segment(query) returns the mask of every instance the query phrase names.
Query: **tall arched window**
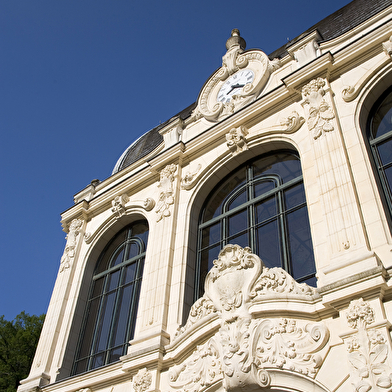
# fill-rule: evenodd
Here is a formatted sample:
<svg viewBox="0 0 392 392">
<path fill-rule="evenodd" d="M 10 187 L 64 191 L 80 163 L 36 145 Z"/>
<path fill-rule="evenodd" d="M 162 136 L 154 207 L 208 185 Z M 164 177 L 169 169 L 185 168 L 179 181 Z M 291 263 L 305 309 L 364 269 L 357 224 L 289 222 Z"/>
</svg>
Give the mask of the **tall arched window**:
<svg viewBox="0 0 392 392">
<path fill-rule="evenodd" d="M 248 246 L 261 258 L 267 267 L 282 267 L 292 275 L 297 281 L 315 285 L 315 264 L 300 162 L 296 154 L 290 151 L 285 151 L 259 157 L 240 167 L 224 179 L 209 195 L 202 210 L 199 225 L 196 283 L 195 298 L 203 296 L 205 276 L 222 248 L 227 244 L 237 244 L 243 247 Z"/>
<path fill-rule="evenodd" d="M 107 245 L 97 261 L 90 289 L 89 299 L 87 304 L 83 327 L 76 358 L 73 369 L 73 374 L 78 374 L 119 360 L 120 356 L 126 354 L 128 343 L 133 336 L 144 262 L 148 236 L 148 224 L 145 220 L 135 222 L 121 230 Z"/>
<path fill-rule="evenodd" d="M 385 199 L 384 200 L 388 209 L 387 214 L 390 221 L 391 221 L 392 211 L 392 89 L 390 88 L 381 96 L 372 109 L 368 124 L 368 135 L 370 147 L 372 151 L 373 158 Z"/>
</svg>

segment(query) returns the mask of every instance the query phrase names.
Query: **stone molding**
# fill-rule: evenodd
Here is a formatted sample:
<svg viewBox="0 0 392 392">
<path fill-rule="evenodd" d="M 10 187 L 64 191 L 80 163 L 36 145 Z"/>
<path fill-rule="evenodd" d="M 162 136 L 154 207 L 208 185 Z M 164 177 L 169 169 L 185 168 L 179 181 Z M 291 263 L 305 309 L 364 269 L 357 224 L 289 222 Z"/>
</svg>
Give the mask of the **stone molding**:
<svg viewBox="0 0 392 392">
<path fill-rule="evenodd" d="M 227 245 L 222 250 L 206 278 L 205 284 L 206 292 L 192 307 L 188 321 L 184 327 L 177 332 L 176 338 L 191 328 L 203 318 L 215 314 L 220 318 L 220 329 L 206 342 L 198 347 L 181 365 L 170 367 L 169 376 L 169 385 L 174 389 L 180 389 L 184 391 L 199 391 L 221 380 L 226 391 L 235 391 L 240 388 L 267 387 L 271 384 L 270 369 L 281 369 L 314 378 L 322 362 L 320 352 L 329 340 L 329 331 L 323 323 L 309 322 L 291 317 L 277 318 L 252 318 L 249 308 L 260 290 L 277 290 L 284 294 L 287 300 L 299 294 L 313 295 L 316 290 L 304 285 L 298 285 L 293 291 L 294 283 L 286 272 L 277 273 L 275 268 L 269 269 L 265 268 L 260 258 L 251 252 L 249 247 L 243 248 L 237 245 Z M 284 282 L 291 281 L 287 286 Z"/>
<path fill-rule="evenodd" d="M 386 55 L 380 60 L 376 67 L 372 68 L 365 73 L 354 85 L 349 85 L 344 87 L 341 93 L 342 97 L 345 102 L 350 102 L 354 100 L 359 94 L 365 86 L 377 72 L 381 70 L 386 64 L 390 63 L 392 56 L 392 36 L 390 36 L 389 41 L 383 42 L 382 47 Z"/>
</svg>

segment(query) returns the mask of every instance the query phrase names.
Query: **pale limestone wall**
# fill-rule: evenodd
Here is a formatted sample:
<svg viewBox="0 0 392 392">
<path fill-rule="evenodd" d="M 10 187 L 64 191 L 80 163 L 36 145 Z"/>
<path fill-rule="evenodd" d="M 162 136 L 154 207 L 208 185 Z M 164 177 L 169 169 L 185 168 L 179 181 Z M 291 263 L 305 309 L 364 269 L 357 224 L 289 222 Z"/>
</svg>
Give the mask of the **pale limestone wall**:
<svg viewBox="0 0 392 392">
<path fill-rule="evenodd" d="M 390 278 L 392 239 L 364 138 L 366 120 L 371 107 L 380 95 L 392 82 L 391 9 L 387 9 L 341 37 L 319 44 L 317 33 L 309 35 L 289 49 L 289 55 L 277 62 L 269 61 L 262 52 L 255 50 L 243 53 L 236 47 L 229 48 L 221 67 L 206 83 L 195 112 L 185 121 L 175 120 L 160 131 L 165 142 L 146 157 L 98 184 L 91 185 L 75 197 L 76 204 L 64 213 L 62 223 L 67 235 L 67 242 L 41 337 L 29 377 L 21 383 L 19 391 L 32 391 L 39 387 L 44 391 L 116 391 L 237 390 L 242 387 L 302 391 L 368 391 L 390 391 L 392 386 L 390 323 L 392 308 Z M 301 160 L 318 280 L 317 290 L 298 284 L 283 270 L 267 271 L 258 257 L 242 249 L 225 249 L 218 258 L 223 265 L 208 276 L 205 296 L 192 305 L 192 294 L 198 218 L 204 199 L 220 179 L 244 162 L 263 153 L 283 148 L 297 149 Z M 105 244 L 123 227 L 141 217 L 147 219 L 150 230 L 135 331 L 128 353 L 121 361 L 87 373 L 69 378 L 94 265 Z M 254 84 L 228 105 L 214 104 L 217 92 L 231 73 L 248 68 L 255 72 Z M 227 288 L 239 287 L 228 299 Z"/>
</svg>

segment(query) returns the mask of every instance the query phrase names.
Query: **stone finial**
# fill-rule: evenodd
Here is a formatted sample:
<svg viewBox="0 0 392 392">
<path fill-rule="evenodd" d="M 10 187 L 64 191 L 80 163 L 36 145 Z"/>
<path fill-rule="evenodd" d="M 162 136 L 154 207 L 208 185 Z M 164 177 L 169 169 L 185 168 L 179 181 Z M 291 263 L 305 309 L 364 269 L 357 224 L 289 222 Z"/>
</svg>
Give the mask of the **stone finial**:
<svg viewBox="0 0 392 392">
<path fill-rule="evenodd" d="M 245 50 L 246 46 L 246 42 L 240 35 L 240 33 L 238 29 L 233 29 L 231 33 L 231 37 L 226 41 L 226 49 L 229 51 L 232 47 L 237 46 L 238 46 L 243 50 Z"/>
</svg>

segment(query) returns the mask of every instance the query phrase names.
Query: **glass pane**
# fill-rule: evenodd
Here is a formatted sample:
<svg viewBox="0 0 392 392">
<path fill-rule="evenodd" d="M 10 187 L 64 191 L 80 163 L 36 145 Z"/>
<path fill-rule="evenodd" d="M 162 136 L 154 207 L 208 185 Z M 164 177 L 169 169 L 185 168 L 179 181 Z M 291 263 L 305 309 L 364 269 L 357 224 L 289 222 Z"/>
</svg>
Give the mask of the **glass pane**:
<svg viewBox="0 0 392 392">
<path fill-rule="evenodd" d="M 115 297 L 116 292 L 112 292 L 107 296 L 102 308 L 102 312 L 100 316 L 99 329 L 97 336 L 98 342 L 94 352 L 98 352 L 106 349 L 108 343 L 108 339 L 110 330 L 110 326 L 112 318 L 114 305 Z"/>
<path fill-rule="evenodd" d="M 202 222 L 206 222 L 214 217 L 219 216 L 222 212 L 222 204 L 225 200 L 233 191 L 246 182 L 246 168 L 241 168 L 237 171 L 230 177 L 209 197 L 210 201 L 207 205 L 205 209 L 203 218 Z"/>
<path fill-rule="evenodd" d="M 112 267 L 119 264 L 123 262 L 124 252 L 124 245 L 119 249 L 118 249 L 114 255 L 110 265 L 110 267 Z"/>
<path fill-rule="evenodd" d="M 267 267 L 282 267 L 281 251 L 279 231 L 279 228 L 276 220 L 260 227 L 256 230 L 257 242 L 257 253 Z"/>
<path fill-rule="evenodd" d="M 267 199 L 256 205 L 256 223 L 260 223 L 276 215 L 277 211 L 276 210 L 276 196 Z"/>
<path fill-rule="evenodd" d="M 95 355 L 93 358 L 91 366 L 91 369 L 94 369 L 104 365 L 105 364 L 104 361 L 105 353 L 102 353 Z"/>
<path fill-rule="evenodd" d="M 143 221 L 139 221 L 134 224 L 133 225 L 131 229 L 131 234 L 133 237 L 137 237 L 141 239 L 145 245 L 146 246 L 147 246 L 148 234 L 149 232 L 147 223 Z"/>
<path fill-rule="evenodd" d="M 247 194 L 247 189 L 245 188 L 240 192 L 232 199 L 230 201 L 225 209 L 225 211 L 228 211 L 245 203 L 248 201 Z"/>
<path fill-rule="evenodd" d="M 202 245 L 201 243 L 202 248 L 206 248 L 205 247 L 213 244 L 220 241 L 221 232 L 220 230 L 220 226 L 221 228 L 220 222 L 217 223 L 209 227 L 202 229 Z"/>
<path fill-rule="evenodd" d="M 199 293 L 199 297 L 203 295 L 204 293 L 204 285 L 205 279 L 209 270 L 212 268 L 213 264 L 213 260 L 217 259 L 222 246 L 218 245 L 206 250 L 205 250 L 200 253 L 200 270 Z"/>
<path fill-rule="evenodd" d="M 238 245 L 242 247 L 250 246 L 248 231 L 239 235 L 228 239 L 228 243 L 234 245 Z"/>
<path fill-rule="evenodd" d="M 80 351 L 79 358 L 82 358 L 90 354 L 91 345 L 96 324 L 96 320 L 98 311 L 98 307 L 100 303 L 100 299 L 98 298 L 91 301 L 89 305 L 89 308 L 87 317 L 87 321 L 85 327 L 81 349 Z"/>
<path fill-rule="evenodd" d="M 91 298 L 94 298 L 102 294 L 103 290 L 104 277 L 101 278 L 96 280 L 95 280 L 93 284 L 94 284 L 93 292 Z"/>
<path fill-rule="evenodd" d="M 392 193 L 392 167 L 390 167 L 383 172 L 385 172 L 385 176 L 387 180 L 387 187 L 388 187 L 387 191 L 389 194 L 390 196 Z"/>
<path fill-rule="evenodd" d="M 312 277 L 307 279 L 301 280 L 299 280 L 300 283 L 304 283 L 308 284 L 308 285 L 313 287 L 317 287 L 317 280 L 315 276 Z"/>
<path fill-rule="evenodd" d="M 275 182 L 273 181 L 267 181 L 263 180 L 258 182 L 254 185 L 254 189 L 255 193 L 254 197 L 257 197 L 262 195 L 274 189 L 275 187 Z"/>
<path fill-rule="evenodd" d="M 228 218 L 228 230 L 229 236 L 233 236 L 232 235 L 244 230 L 248 228 L 248 214 L 246 209 L 243 211 L 233 215 Z"/>
<path fill-rule="evenodd" d="M 304 188 L 302 183 L 290 188 L 284 192 L 285 203 L 286 209 L 291 209 L 291 208 L 299 205 L 304 203 L 305 201 L 305 193 Z"/>
<path fill-rule="evenodd" d="M 97 274 L 106 270 L 109 268 L 108 264 L 112 257 L 113 252 L 119 247 L 121 243 L 125 241 L 126 237 L 126 230 L 124 230 L 117 235 L 104 252 L 101 257 L 96 269 L 95 274 Z"/>
<path fill-rule="evenodd" d="M 120 347 L 115 349 L 110 352 L 109 359 L 109 363 L 111 363 L 115 362 L 119 360 L 121 356 L 125 354 L 124 351 L 124 346 L 122 346 Z"/>
<path fill-rule="evenodd" d="M 83 373 L 83 372 L 87 371 L 87 365 L 88 359 L 84 359 L 84 360 L 79 361 L 76 363 L 75 370 L 75 374 Z"/>
<path fill-rule="evenodd" d="M 107 291 L 110 291 L 118 287 L 119 283 L 120 270 L 117 270 L 117 271 L 109 275 L 108 278 L 109 281 L 107 285 Z"/>
<path fill-rule="evenodd" d="M 387 165 L 387 164 L 392 162 L 392 139 L 390 139 L 385 142 L 381 143 L 377 146 L 378 151 L 382 165 Z"/>
<path fill-rule="evenodd" d="M 111 346 L 116 346 L 125 342 L 126 337 L 128 328 L 128 322 L 133 290 L 133 284 L 130 284 L 123 289 L 118 303 L 118 308 L 116 317 L 117 319 L 113 329 L 113 338 Z"/>
<path fill-rule="evenodd" d="M 128 244 L 128 252 L 126 258 L 126 260 L 128 260 L 134 257 L 135 257 L 141 253 L 139 245 L 135 242 L 132 242 Z"/>
<path fill-rule="evenodd" d="M 315 273 L 315 268 L 312 243 L 311 238 L 308 218 L 307 209 L 304 207 L 287 215 L 287 221 L 288 241 L 292 271 L 292 276 L 296 279 Z"/>
<path fill-rule="evenodd" d="M 392 130 L 392 93 L 390 93 L 384 100 L 381 104 L 379 108 L 376 112 L 373 118 L 372 127 L 372 136 L 374 139 L 383 135 Z"/>
<path fill-rule="evenodd" d="M 299 159 L 291 153 L 287 152 L 288 153 L 280 153 L 269 156 L 262 158 L 254 163 L 254 177 L 256 178 L 260 176 L 272 175 L 278 177 L 282 184 L 297 177 L 302 175 L 301 167 Z"/>
<path fill-rule="evenodd" d="M 135 280 L 136 269 L 137 267 L 137 262 L 135 262 L 126 267 L 125 275 L 125 279 L 124 284 L 126 284 Z"/>
</svg>

